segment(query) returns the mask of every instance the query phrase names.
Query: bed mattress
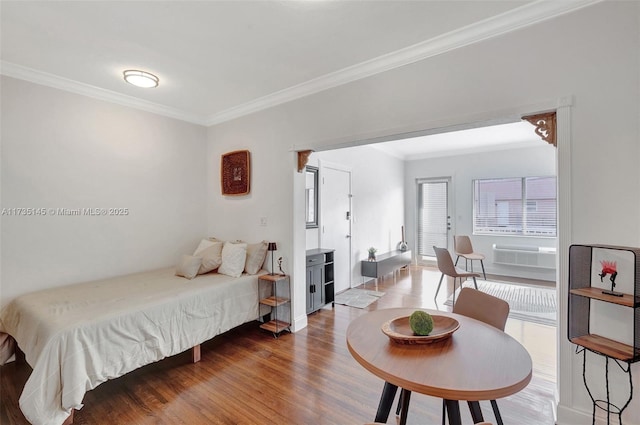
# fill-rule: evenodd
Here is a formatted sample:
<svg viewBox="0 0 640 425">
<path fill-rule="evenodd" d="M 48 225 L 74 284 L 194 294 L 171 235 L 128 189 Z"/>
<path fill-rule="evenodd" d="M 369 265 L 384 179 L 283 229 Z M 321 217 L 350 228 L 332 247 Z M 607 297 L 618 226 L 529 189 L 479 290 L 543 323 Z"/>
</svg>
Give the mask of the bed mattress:
<svg viewBox="0 0 640 425">
<path fill-rule="evenodd" d="M 54 288 L 20 296 L 5 307 L 0 314 L 0 331 L 13 335 L 33 371 L 27 381 L 20 398 L 20 407 L 26 418 L 34 425 L 60 425 L 69 415 L 72 409 L 80 409 L 85 392 L 110 379 L 116 378 L 142 366 L 185 351 L 241 324 L 258 318 L 258 275 L 243 275 L 237 279 L 215 273 L 200 275 L 191 280 L 175 276 L 173 267 L 85 283 Z"/>
</svg>

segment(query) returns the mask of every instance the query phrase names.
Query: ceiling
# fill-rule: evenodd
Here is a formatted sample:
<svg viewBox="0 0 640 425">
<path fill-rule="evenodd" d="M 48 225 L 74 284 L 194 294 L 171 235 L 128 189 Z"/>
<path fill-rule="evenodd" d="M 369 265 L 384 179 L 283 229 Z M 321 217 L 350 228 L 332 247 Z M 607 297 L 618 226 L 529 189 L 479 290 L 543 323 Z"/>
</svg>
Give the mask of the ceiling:
<svg viewBox="0 0 640 425">
<path fill-rule="evenodd" d="M 535 133 L 535 127 L 527 121 L 521 121 L 512 123 L 484 126 L 462 130 L 433 134 L 373 144 L 369 145 L 388 154 L 404 160 L 414 160 L 464 154 L 510 149 L 517 149 L 544 146 L 551 146 Z"/>
<path fill-rule="evenodd" d="M 191 1 L 4 1 L 0 2 L 1 68 L 2 74 L 134 107 L 204 125 L 212 125 L 435 55 L 583 7 L 595 0 L 545 1 L 517 0 L 420 1 L 338 0 Z M 151 72 L 160 78 L 159 88 L 142 89 L 124 83 L 121 73 L 126 69 L 139 69 Z"/>
</svg>

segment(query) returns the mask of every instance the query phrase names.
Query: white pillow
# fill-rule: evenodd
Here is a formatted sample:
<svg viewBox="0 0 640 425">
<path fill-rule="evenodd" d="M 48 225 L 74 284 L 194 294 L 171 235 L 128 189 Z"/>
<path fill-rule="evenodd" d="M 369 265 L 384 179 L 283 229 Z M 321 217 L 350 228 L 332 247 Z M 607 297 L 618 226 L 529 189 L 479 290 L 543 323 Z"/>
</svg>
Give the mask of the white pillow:
<svg viewBox="0 0 640 425">
<path fill-rule="evenodd" d="M 202 239 L 193 254 L 193 256 L 197 256 L 200 252 L 214 245 L 215 243 L 216 242 L 206 239 Z"/>
<path fill-rule="evenodd" d="M 221 254 L 223 246 L 223 242 L 215 242 L 212 246 L 200 251 L 196 254 L 194 256 L 202 258 L 202 263 L 198 272 L 198 274 L 204 274 L 212 271 L 218 268 L 222 263 L 222 256 Z"/>
<path fill-rule="evenodd" d="M 264 241 L 254 244 L 247 244 L 247 257 L 245 267 L 245 272 L 249 274 L 254 275 L 258 273 L 262 267 L 264 263 L 267 253 L 268 241 Z"/>
<path fill-rule="evenodd" d="M 222 263 L 218 269 L 218 273 L 227 275 L 233 277 L 237 277 L 241 276 L 245 266 L 246 259 L 247 243 L 239 243 L 225 242 L 222 251 Z"/>
<path fill-rule="evenodd" d="M 181 260 L 179 264 L 177 265 L 175 275 L 184 277 L 191 280 L 196 276 L 200 267 L 202 262 L 202 258 L 188 255 L 183 255 Z"/>
</svg>

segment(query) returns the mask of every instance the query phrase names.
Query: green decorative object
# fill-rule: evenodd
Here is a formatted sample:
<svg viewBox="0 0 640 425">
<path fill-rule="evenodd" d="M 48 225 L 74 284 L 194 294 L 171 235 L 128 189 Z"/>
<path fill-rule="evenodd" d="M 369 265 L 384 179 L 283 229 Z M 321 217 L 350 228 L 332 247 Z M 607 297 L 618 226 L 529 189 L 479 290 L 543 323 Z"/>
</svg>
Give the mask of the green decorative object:
<svg viewBox="0 0 640 425">
<path fill-rule="evenodd" d="M 433 319 L 430 314 L 420 310 L 417 310 L 411 314 L 409 321 L 411 329 L 417 335 L 422 336 L 426 336 L 430 334 L 433 329 L 434 325 Z"/>
</svg>

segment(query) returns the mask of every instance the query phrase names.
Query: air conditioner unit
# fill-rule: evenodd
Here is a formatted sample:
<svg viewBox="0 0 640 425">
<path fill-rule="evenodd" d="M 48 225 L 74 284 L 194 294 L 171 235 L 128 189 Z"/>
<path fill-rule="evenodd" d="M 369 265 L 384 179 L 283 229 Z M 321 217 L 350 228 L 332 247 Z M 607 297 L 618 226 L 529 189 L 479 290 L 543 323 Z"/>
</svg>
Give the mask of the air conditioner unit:
<svg viewBox="0 0 640 425">
<path fill-rule="evenodd" d="M 556 248 L 516 245 L 493 244 L 493 263 L 525 267 L 532 267 L 550 269 L 556 269 Z"/>
</svg>

